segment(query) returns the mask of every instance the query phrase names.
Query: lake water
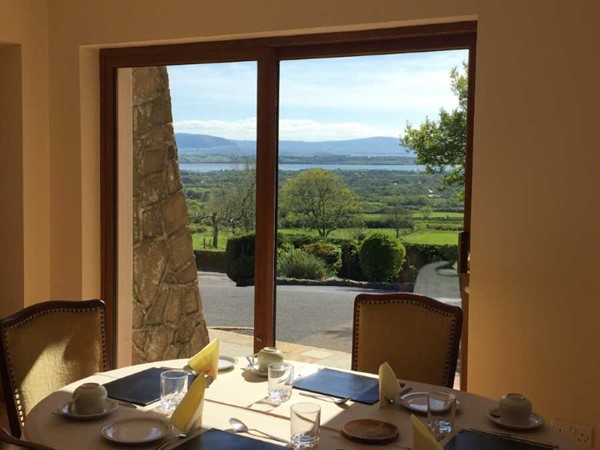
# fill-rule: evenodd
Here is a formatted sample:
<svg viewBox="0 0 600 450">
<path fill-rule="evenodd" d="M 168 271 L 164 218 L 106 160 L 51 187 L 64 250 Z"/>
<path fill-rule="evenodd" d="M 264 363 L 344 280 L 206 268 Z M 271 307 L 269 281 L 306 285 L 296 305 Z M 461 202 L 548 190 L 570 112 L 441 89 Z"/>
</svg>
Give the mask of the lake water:
<svg viewBox="0 0 600 450">
<path fill-rule="evenodd" d="M 344 164 L 281 164 L 278 168 L 283 171 L 295 171 L 319 168 L 331 170 L 383 170 L 392 171 L 415 172 L 425 172 L 425 166 L 419 165 L 380 165 L 358 164 L 354 165 Z M 179 166 L 181 171 L 201 172 L 202 173 L 227 170 L 234 170 L 243 168 L 243 165 L 226 163 L 180 163 Z"/>
</svg>

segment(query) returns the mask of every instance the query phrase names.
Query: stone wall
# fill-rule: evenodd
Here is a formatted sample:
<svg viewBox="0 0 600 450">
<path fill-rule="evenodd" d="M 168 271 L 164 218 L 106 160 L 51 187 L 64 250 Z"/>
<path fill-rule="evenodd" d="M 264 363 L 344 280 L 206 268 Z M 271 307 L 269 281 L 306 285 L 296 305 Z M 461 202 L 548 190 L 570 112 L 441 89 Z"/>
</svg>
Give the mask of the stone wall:
<svg viewBox="0 0 600 450">
<path fill-rule="evenodd" d="M 165 67 L 133 68 L 133 145 L 134 149 L 133 224 L 133 346 L 132 359 L 133 363 L 188 357 L 208 343 L 208 333 L 203 315 L 194 256 L 185 200 L 179 175 L 177 151 L 172 123 L 172 116 L 168 74 Z"/>
</svg>

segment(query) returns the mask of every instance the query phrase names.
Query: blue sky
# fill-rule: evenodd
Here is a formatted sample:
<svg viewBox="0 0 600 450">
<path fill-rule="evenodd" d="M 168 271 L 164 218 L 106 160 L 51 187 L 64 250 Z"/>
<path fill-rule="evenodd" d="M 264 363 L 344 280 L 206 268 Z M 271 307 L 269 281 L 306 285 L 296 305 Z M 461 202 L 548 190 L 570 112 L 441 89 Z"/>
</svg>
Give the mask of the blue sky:
<svg viewBox="0 0 600 450">
<path fill-rule="evenodd" d="M 403 132 L 406 122 L 418 125 L 427 117 L 436 118 L 440 107 L 451 109 L 457 106 L 457 100 L 451 92 L 449 73 L 452 67 L 459 67 L 467 58 L 467 51 L 445 51 L 409 54 L 283 61 L 280 70 L 280 139 L 313 141 L 353 139 L 374 136 L 398 137 Z M 207 134 L 233 139 L 256 140 L 256 63 L 251 62 L 168 66 L 175 132 Z"/>
</svg>

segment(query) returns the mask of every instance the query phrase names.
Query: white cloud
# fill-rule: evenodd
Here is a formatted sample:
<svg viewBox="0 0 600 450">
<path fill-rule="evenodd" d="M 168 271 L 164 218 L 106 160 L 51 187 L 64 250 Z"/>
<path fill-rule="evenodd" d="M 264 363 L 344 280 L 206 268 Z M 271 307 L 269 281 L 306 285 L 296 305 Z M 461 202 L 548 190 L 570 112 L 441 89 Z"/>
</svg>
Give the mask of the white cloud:
<svg viewBox="0 0 600 450">
<path fill-rule="evenodd" d="M 279 134 L 281 140 L 303 140 L 308 141 L 331 140 L 340 140 L 360 138 L 375 136 L 397 136 L 396 132 L 380 128 L 373 127 L 357 122 L 321 122 L 310 119 L 281 119 L 279 123 Z M 231 139 L 246 140 L 256 140 L 256 117 L 244 119 L 228 121 L 220 120 L 185 120 L 174 123 L 175 132 L 182 133 L 207 134 Z"/>
<path fill-rule="evenodd" d="M 417 126 L 427 117 L 436 118 L 441 107 L 451 109 L 457 107 L 457 99 L 450 89 L 449 68 L 460 66 L 467 56 L 466 51 L 450 51 L 409 54 L 282 61 L 281 65 L 280 114 L 280 139 L 314 140 L 347 139 L 370 136 L 399 136 L 408 121 Z M 256 139 L 256 64 L 252 62 L 240 62 L 169 67 L 173 111 L 176 131 L 209 134 L 237 139 Z"/>
<path fill-rule="evenodd" d="M 175 121 L 173 125 L 176 132 L 181 133 L 206 134 L 230 139 L 245 140 L 256 140 L 256 117 L 230 121 L 220 120 L 189 120 Z"/>
</svg>

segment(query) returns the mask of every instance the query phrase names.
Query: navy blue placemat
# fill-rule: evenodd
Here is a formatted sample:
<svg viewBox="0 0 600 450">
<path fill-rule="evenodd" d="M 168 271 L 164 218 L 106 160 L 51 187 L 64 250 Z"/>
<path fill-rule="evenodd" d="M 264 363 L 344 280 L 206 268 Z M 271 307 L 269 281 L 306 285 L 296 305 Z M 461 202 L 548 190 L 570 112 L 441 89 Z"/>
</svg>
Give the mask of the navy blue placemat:
<svg viewBox="0 0 600 450">
<path fill-rule="evenodd" d="M 108 397 L 134 404 L 144 406 L 160 400 L 160 374 L 171 369 L 155 367 L 150 368 L 104 384 Z M 188 382 L 188 387 L 193 382 L 194 378 L 190 375 Z"/>
<path fill-rule="evenodd" d="M 524 443 L 504 438 L 500 436 L 464 430 L 460 430 L 444 447 L 445 450 L 532 450 L 549 449 L 547 447 L 530 443 Z"/>
<path fill-rule="evenodd" d="M 304 377 L 294 383 L 293 387 L 299 389 L 342 398 L 348 397 L 357 402 L 369 404 L 377 403 L 379 396 L 379 384 L 378 379 L 352 373 L 345 372 L 324 368 L 314 374 Z"/>
<path fill-rule="evenodd" d="M 215 429 L 211 429 L 199 435 L 176 446 L 176 450 L 280 450 L 286 447 L 236 434 Z"/>
</svg>

